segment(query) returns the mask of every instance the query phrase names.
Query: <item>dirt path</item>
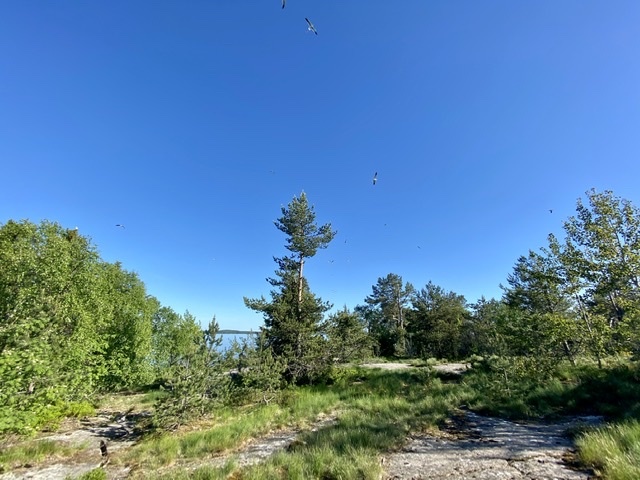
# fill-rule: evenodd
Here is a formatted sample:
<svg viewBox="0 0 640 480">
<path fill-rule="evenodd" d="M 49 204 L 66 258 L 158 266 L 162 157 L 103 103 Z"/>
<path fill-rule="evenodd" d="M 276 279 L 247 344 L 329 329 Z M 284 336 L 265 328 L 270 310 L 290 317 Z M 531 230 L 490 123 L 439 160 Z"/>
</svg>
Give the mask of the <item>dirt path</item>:
<svg viewBox="0 0 640 480">
<path fill-rule="evenodd" d="M 437 365 L 432 367 L 435 371 L 452 374 L 460 374 L 469 368 L 469 364 L 463 363 L 450 363 Z M 366 368 L 379 368 L 385 370 L 404 370 L 412 368 L 416 368 L 409 364 L 390 362 L 388 363 L 368 363 L 360 365 Z"/>
</svg>

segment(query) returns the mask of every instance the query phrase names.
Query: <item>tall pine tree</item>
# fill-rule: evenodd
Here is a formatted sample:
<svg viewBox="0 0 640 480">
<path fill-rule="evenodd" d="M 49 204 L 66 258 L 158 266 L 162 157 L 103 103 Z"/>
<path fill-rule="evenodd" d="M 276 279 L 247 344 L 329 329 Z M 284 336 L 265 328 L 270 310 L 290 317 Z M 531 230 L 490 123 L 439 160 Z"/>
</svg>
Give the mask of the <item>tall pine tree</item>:
<svg viewBox="0 0 640 480">
<path fill-rule="evenodd" d="M 322 325 L 324 313 L 331 308 L 330 304 L 323 301 L 312 293 L 303 274 L 303 269 L 306 259 L 314 256 L 319 248 L 326 248 L 336 233 L 329 224 L 318 226 L 315 222 L 315 213 L 313 207 L 309 205 L 304 191 L 299 197 L 294 197 L 287 207 L 282 207 L 282 217 L 275 222 L 276 227 L 287 235 L 286 248 L 293 254 L 283 257 L 273 257 L 278 265 L 275 278 L 266 279 L 273 287 L 270 303 L 263 296 L 259 299 L 244 299 L 247 307 L 263 313 L 265 321 L 265 336 L 267 345 L 272 349 L 274 356 L 284 363 L 286 380 L 295 383 L 305 383 L 312 382 L 322 375 L 331 362 Z"/>
</svg>

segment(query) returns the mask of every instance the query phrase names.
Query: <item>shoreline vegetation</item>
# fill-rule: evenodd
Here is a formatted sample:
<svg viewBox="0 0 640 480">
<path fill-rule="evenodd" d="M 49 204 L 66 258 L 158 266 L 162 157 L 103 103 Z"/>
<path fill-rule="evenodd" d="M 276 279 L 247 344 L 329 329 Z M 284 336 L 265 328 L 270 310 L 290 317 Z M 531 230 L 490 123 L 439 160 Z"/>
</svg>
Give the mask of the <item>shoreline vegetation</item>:
<svg viewBox="0 0 640 480">
<path fill-rule="evenodd" d="M 246 335 L 257 335 L 260 333 L 259 331 L 247 330 L 222 329 L 221 329 L 218 332 L 218 334 L 223 335 L 227 334 Z"/>
</svg>

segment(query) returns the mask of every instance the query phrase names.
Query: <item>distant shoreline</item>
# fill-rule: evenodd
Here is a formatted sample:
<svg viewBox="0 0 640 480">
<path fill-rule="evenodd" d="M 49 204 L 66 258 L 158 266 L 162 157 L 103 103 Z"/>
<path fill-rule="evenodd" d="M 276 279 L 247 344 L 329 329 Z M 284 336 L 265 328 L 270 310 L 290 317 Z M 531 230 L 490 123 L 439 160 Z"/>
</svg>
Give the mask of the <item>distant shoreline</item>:
<svg viewBox="0 0 640 480">
<path fill-rule="evenodd" d="M 257 334 L 260 332 L 256 331 L 248 331 L 240 330 L 226 329 L 222 329 L 217 332 L 220 334 Z"/>
</svg>

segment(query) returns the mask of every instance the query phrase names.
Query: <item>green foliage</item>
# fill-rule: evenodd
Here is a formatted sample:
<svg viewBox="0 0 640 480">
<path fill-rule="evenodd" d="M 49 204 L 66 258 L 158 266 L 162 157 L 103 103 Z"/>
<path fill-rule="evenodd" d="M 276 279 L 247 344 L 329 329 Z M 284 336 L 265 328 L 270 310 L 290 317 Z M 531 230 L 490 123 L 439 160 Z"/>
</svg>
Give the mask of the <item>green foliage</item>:
<svg viewBox="0 0 640 480">
<path fill-rule="evenodd" d="M 151 352 L 153 316 L 160 306 L 156 299 L 147 295 L 144 284 L 136 274 L 123 270 L 119 262 L 113 264 L 101 263 L 102 294 L 109 300 L 108 320 L 100 331 L 101 335 L 107 342 L 102 355 L 107 371 L 102 379 L 102 388 L 109 390 L 128 389 L 148 383 L 153 379 L 152 371 L 148 361 Z"/>
<path fill-rule="evenodd" d="M 361 307 L 360 311 L 369 323 L 368 328 L 369 332 L 377 341 L 379 345 L 378 355 L 393 355 L 404 358 L 409 352 L 407 338 L 406 312 L 409 302 L 415 290 L 413 286 L 408 282 L 403 286 L 402 276 L 391 273 L 384 277 L 380 277 L 376 284 L 372 286 L 372 294 L 364 299 L 369 308 Z"/>
<path fill-rule="evenodd" d="M 561 275 L 562 267 L 558 259 L 547 250 L 543 249 L 541 254 L 530 251 L 528 257 L 519 257 L 513 272 L 508 278 L 509 288 L 505 288 L 504 302 L 511 309 L 502 319 L 509 317 L 510 323 L 502 322 L 502 333 L 508 337 L 508 344 L 512 346 L 510 354 L 552 357 L 559 361 L 563 355 L 574 363 L 576 354 L 580 354 L 579 325 Z"/>
<path fill-rule="evenodd" d="M 361 361 L 372 356 L 373 352 L 373 339 L 366 331 L 362 318 L 356 313 L 352 313 L 346 307 L 334 314 L 330 315 L 324 328 L 327 334 L 328 343 L 328 347 L 334 362 L 340 363 L 357 362 Z"/>
<path fill-rule="evenodd" d="M 635 352 L 639 346 L 640 276 L 640 211 L 628 201 L 616 197 L 609 191 L 600 194 L 592 190 L 587 192 L 588 206 L 578 199 L 577 214 L 564 223 L 566 238 L 563 244 L 550 234 L 548 247 L 519 258 L 513 272 L 508 278 L 509 287 L 505 288 L 504 302 L 510 308 L 497 316 L 496 332 L 505 347 L 501 354 L 529 357 L 538 362 L 537 369 L 548 371 L 564 357 L 574 363 L 580 355 L 590 355 L 602 367 L 604 358 L 609 355 Z"/>
<path fill-rule="evenodd" d="M 337 233 L 331 229 L 331 224 L 326 224 L 318 227 L 315 222 L 315 214 L 313 206 L 309 205 L 306 195 L 303 191 L 299 197 L 294 197 L 287 207 L 281 207 L 282 216 L 275 223 L 276 227 L 281 231 L 287 235 L 286 248 L 299 258 L 309 258 L 314 256 L 319 248 L 326 248 Z"/>
<path fill-rule="evenodd" d="M 312 383 L 331 365 L 331 357 L 327 354 L 326 341 L 322 327 L 323 314 L 331 307 L 314 296 L 309 289 L 306 279 L 303 278 L 302 298 L 298 299 L 296 270 L 292 269 L 293 262 L 286 259 L 276 259 L 281 268 L 275 273 L 279 278 L 269 280 L 275 288 L 271 293 L 272 301 L 268 302 L 263 298 L 256 300 L 245 299 L 245 305 L 264 314 L 265 322 L 265 346 L 269 348 L 276 359 L 284 364 L 284 376 L 289 383 Z"/>
<path fill-rule="evenodd" d="M 184 330 L 193 332 L 189 346 L 166 372 L 165 384 L 168 395 L 159 399 L 156 405 L 153 423 L 158 428 L 166 430 L 174 430 L 194 418 L 206 415 L 212 411 L 214 407 L 225 404 L 231 396 L 231 380 L 227 370 L 228 366 L 218 349 L 222 340 L 217 336 L 218 326 L 214 318 L 207 329 L 203 332 L 199 328 L 194 317 L 186 313 L 183 320 L 186 325 L 191 325 Z"/>
<path fill-rule="evenodd" d="M 152 333 L 151 364 L 157 381 L 161 383 L 165 380 L 165 376 L 171 374 L 182 360 L 192 354 L 196 345 L 203 334 L 200 326 L 192 315 L 187 311 L 184 316 L 178 314 L 168 307 L 161 307 L 154 313 L 152 324 Z"/>
<path fill-rule="evenodd" d="M 14 419 L 24 417 L 21 413 L 90 392 L 96 381 L 95 370 L 88 368 L 93 351 L 100 348 L 101 340 L 91 329 L 91 324 L 99 320 L 92 310 L 96 300 L 92 287 L 95 283 L 95 263 L 98 257 L 86 239 L 53 223 L 43 222 L 39 227 L 26 221 L 18 223 L 10 221 L 0 228 L 0 372 L 0 405 L 7 407 Z M 34 420 L 26 429 L 33 428 L 40 422 Z M 49 417 L 41 413 L 38 418 Z"/>
<path fill-rule="evenodd" d="M 494 356 L 475 362 L 473 368 L 464 375 L 463 383 L 476 392 L 476 397 L 470 404 L 473 408 L 491 414 L 516 418 L 521 418 L 560 415 L 600 415 L 610 418 L 640 418 L 640 384 L 637 364 L 630 363 L 616 364 L 600 368 L 592 364 L 581 364 L 574 366 L 566 362 L 547 370 L 540 370 L 540 363 L 525 357 L 500 357 Z"/>
<path fill-rule="evenodd" d="M 98 467 L 87 472 L 78 477 L 77 480 L 107 480 L 107 475 L 106 471 L 102 468 Z"/>
<path fill-rule="evenodd" d="M 430 282 L 426 286 L 412 296 L 412 308 L 408 315 L 408 328 L 413 352 L 423 358 L 435 357 L 453 359 L 460 359 L 468 353 L 463 350 L 463 329 L 469 316 L 466 306 L 465 298 L 452 292 L 448 292 Z"/>
<path fill-rule="evenodd" d="M 53 441 L 47 440 L 34 440 L 22 444 L 0 449 L 0 474 L 7 470 L 17 468 L 26 464 L 36 464 L 54 456 L 66 456 L 73 453 L 75 449 Z"/>
<path fill-rule="evenodd" d="M 314 255 L 318 248 L 325 248 L 335 235 L 329 224 L 318 227 L 315 223 L 315 214 L 307 201 L 306 196 L 303 192 L 299 198 L 294 197 L 287 208 L 282 208 L 282 217 L 276 221 L 276 227 L 288 235 L 286 247 L 294 254 L 290 257 L 274 258 L 278 266 L 276 277 L 267 279 L 274 288 L 271 292 L 271 301 L 267 302 L 264 297 L 257 299 L 244 299 L 247 307 L 263 313 L 265 322 L 265 343 L 277 360 L 284 363 L 284 376 L 289 383 L 313 383 L 330 367 L 332 359 L 327 353 L 325 333 L 322 328 L 323 314 L 332 307 L 315 296 L 310 290 L 307 281 L 303 276 L 303 266 L 306 259 Z"/>
<path fill-rule="evenodd" d="M 466 323 L 463 334 L 464 350 L 472 355 L 483 356 L 487 356 L 504 354 L 508 349 L 508 343 L 503 335 L 498 329 L 499 319 L 504 318 L 507 308 L 506 304 L 495 299 L 487 300 L 483 297 L 474 304 L 470 305 L 471 310 L 471 314 Z"/>
<path fill-rule="evenodd" d="M 444 384 L 424 371 L 390 371 L 347 368 L 342 374 L 335 374 L 343 380 L 330 386 L 321 385 L 290 388 L 276 403 L 253 405 L 249 408 L 222 408 L 216 422 L 200 430 L 145 438 L 133 448 L 127 461 L 139 465 L 140 471 L 157 471 L 160 467 L 175 464 L 175 468 L 163 468 L 163 474 L 144 478 L 185 478 L 179 459 L 208 458 L 214 453 L 235 450 L 252 438 L 293 428 L 305 430 L 287 450 L 272 456 L 258 465 L 242 468 L 234 464 L 233 455 L 221 469 L 199 469 L 200 478 L 309 478 L 378 479 L 380 474 L 379 455 L 403 444 L 408 432 L 432 428 L 444 419 L 451 410 L 470 398 L 470 392 L 456 384 Z"/>
<path fill-rule="evenodd" d="M 485 359 L 478 361 L 470 374 L 465 375 L 463 382 L 477 392 L 477 397 L 472 403 L 475 409 L 512 418 L 524 418 L 555 413 L 555 407 L 541 402 L 536 403 L 534 399 L 543 388 L 553 388 L 553 372 L 534 359 L 527 357 L 504 357 L 492 356 Z"/>
<path fill-rule="evenodd" d="M 592 190 L 587 193 L 588 207 L 578 200 L 577 215 L 569 219 L 564 225 L 567 236 L 563 245 L 550 235 L 551 252 L 558 258 L 565 287 L 574 302 L 584 336 L 585 347 L 600 363 L 602 357 L 609 354 L 637 349 L 637 316 L 640 306 L 640 211 L 628 201 L 615 196 L 609 190 L 601 193 Z"/>
<path fill-rule="evenodd" d="M 102 262 L 90 240 L 74 230 L 68 230 L 55 223 L 44 221 L 38 225 L 25 221 L 10 221 L 0 227 L 0 376 L 1 432 L 10 431 L 29 433 L 43 425 L 58 421 L 70 402 L 87 400 L 97 392 L 110 388 L 128 388 L 148 380 L 148 357 L 151 338 L 151 315 L 158 307 L 156 299 L 147 297 L 144 286 L 135 274 L 124 271 L 119 265 Z"/>
<path fill-rule="evenodd" d="M 278 398 L 278 394 L 284 386 L 283 381 L 283 375 L 286 366 L 284 361 L 274 356 L 271 348 L 267 344 L 265 332 L 261 332 L 260 336 L 256 338 L 254 346 L 246 342 L 240 347 L 237 363 L 235 383 L 238 388 L 236 394 L 244 402 L 249 402 L 257 400 L 266 404 Z"/>
</svg>

